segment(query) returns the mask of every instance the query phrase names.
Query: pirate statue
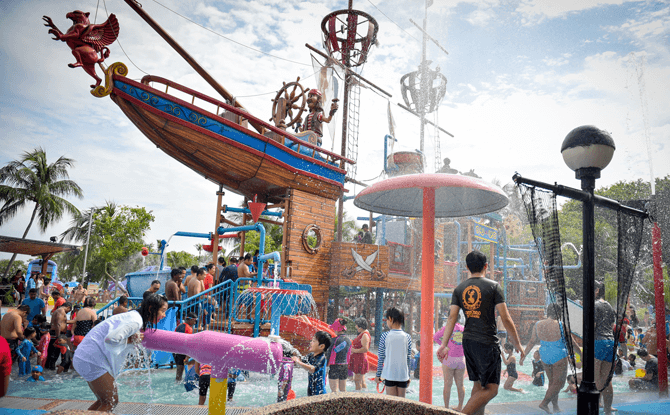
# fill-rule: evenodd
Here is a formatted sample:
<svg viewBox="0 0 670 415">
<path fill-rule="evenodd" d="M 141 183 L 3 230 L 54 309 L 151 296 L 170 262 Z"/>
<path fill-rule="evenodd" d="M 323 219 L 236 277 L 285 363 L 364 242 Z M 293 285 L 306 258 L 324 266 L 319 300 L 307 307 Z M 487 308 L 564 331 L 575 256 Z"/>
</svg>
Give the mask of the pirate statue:
<svg viewBox="0 0 670 415">
<path fill-rule="evenodd" d="M 322 93 L 316 89 L 311 89 L 308 93 L 307 105 L 309 109 L 309 113 L 306 118 L 305 122 L 302 126 L 300 130 L 304 134 L 298 134 L 299 137 L 308 137 L 308 141 L 313 144 L 320 146 L 322 145 L 322 138 L 323 134 L 322 129 L 322 122 L 329 123 L 338 109 L 337 98 L 332 100 L 330 111 L 328 116 L 325 116 L 321 101 L 322 99 Z"/>
</svg>

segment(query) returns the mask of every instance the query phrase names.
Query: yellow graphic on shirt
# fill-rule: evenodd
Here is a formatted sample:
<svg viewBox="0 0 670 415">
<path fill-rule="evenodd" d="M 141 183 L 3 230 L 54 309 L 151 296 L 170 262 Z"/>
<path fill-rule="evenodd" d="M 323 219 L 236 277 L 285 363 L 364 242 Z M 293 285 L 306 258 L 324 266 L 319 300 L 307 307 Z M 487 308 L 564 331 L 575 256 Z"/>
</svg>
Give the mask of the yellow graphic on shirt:
<svg viewBox="0 0 670 415">
<path fill-rule="evenodd" d="M 468 287 L 463 291 L 462 300 L 463 306 L 465 310 L 466 317 L 480 318 L 482 312 L 478 310 L 481 304 L 481 292 L 479 287 L 473 285 Z"/>
</svg>

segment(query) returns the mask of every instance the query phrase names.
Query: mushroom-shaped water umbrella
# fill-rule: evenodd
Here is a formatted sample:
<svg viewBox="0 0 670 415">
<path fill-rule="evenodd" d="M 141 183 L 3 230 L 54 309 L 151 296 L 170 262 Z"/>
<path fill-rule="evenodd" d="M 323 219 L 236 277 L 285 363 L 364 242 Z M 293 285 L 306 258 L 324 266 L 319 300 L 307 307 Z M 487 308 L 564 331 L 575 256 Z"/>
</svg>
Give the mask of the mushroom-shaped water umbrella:
<svg viewBox="0 0 670 415">
<path fill-rule="evenodd" d="M 361 191 L 354 200 L 355 206 L 373 212 L 384 214 L 409 217 L 422 217 L 422 251 L 430 253 L 434 252 L 434 229 L 435 217 L 461 217 L 487 213 L 499 210 L 508 204 L 508 198 L 501 189 L 483 180 L 466 176 L 439 174 L 419 174 L 395 177 L 377 183 Z M 433 351 L 432 346 L 434 302 L 434 261 L 422 261 L 421 306 L 421 325 L 420 402 L 432 403 L 432 379 Z"/>
</svg>

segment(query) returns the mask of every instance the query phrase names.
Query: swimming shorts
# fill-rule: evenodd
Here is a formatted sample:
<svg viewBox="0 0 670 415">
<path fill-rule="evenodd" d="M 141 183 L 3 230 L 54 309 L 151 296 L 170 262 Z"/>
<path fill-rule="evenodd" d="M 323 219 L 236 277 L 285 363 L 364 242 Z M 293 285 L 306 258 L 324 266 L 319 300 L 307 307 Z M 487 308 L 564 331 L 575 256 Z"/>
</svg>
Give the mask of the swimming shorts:
<svg viewBox="0 0 670 415">
<path fill-rule="evenodd" d="M 201 375 L 199 378 L 199 396 L 206 396 L 209 388 L 210 387 L 211 375 Z"/>
<path fill-rule="evenodd" d="M 184 366 L 184 362 L 186 357 L 186 355 L 180 354 L 173 354 L 173 357 L 176 365 L 180 366 Z"/>
<path fill-rule="evenodd" d="M 237 382 L 230 382 L 229 380 L 227 387 L 227 393 L 228 399 L 229 401 L 233 399 L 234 394 Z"/>
<path fill-rule="evenodd" d="M 7 341 L 11 352 L 14 353 L 19 346 L 21 342 L 18 338 L 16 339 L 12 339 Z"/>
<path fill-rule="evenodd" d="M 461 369 L 465 369 L 466 365 L 464 356 L 456 357 L 448 356 L 443 362 L 444 365 L 449 368 L 452 369 L 456 370 Z"/>
<path fill-rule="evenodd" d="M 108 372 L 107 370 L 97 365 L 86 362 L 81 359 L 75 354 L 72 362 L 75 370 L 88 382 L 91 382 L 99 378 Z"/>
<path fill-rule="evenodd" d="M 568 353 L 562 340 L 558 340 L 553 342 L 545 341 L 540 341 L 541 345 L 539 351 L 541 358 L 542 362 L 548 365 L 552 365 L 567 357 Z"/>
<path fill-rule="evenodd" d="M 387 387 L 392 387 L 407 388 L 409 381 L 398 381 L 384 380 L 384 385 Z"/>
<path fill-rule="evenodd" d="M 596 339 L 594 343 L 595 349 L 594 357 L 598 360 L 609 362 L 613 362 L 614 354 L 614 350 L 615 344 L 613 339 Z"/>
<path fill-rule="evenodd" d="M 328 377 L 329 379 L 346 380 L 348 375 L 348 365 L 344 364 L 339 364 L 335 365 L 329 365 Z"/>
<path fill-rule="evenodd" d="M 500 353 L 500 349 L 497 344 L 491 345 L 487 345 L 473 340 L 463 339 L 463 346 L 469 380 L 479 382 L 483 388 L 489 383 L 500 384 L 501 366 L 502 362 Z"/>
</svg>

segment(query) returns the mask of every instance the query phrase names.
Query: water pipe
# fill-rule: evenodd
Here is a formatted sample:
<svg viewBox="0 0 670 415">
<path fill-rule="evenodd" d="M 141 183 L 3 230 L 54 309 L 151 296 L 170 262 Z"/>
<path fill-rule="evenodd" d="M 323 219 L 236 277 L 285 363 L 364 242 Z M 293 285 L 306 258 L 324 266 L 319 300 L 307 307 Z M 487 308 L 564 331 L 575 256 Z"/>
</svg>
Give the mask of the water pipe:
<svg viewBox="0 0 670 415">
<path fill-rule="evenodd" d="M 218 234 L 222 235 L 226 233 L 235 232 L 243 232 L 255 230 L 259 232 L 259 256 L 257 278 L 257 286 L 262 287 L 262 275 L 263 263 L 266 261 L 259 259 L 265 256 L 265 238 L 266 232 L 264 226 L 260 223 L 254 223 L 256 224 L 229 228 L 219 227 L 217 230 Z M 260 318 L 261 308 L 260 293 L 258 293 L 256 302 L 254 330 L 254 337 L 258 337 L 260 333 Z M 243 246 L 241 250 L 243 252 Z"/>
<path fill-rule="evenodd" d="M 250 209 L 246 208 L 241 208 L 229 207 L 225 204 L 222 208 L 222 213 L 231 212 L 236 213 L 240 213 L 251 214 L 251 213 Z M 265 210 L 260 214 L 262 215 L 269 216 L 282 217 L 284 213 L 280 208 L 277 212 L 266 210 Z"/>
<path fill-rule="evenodd" d="M 271 320 L 271 335 L 279 336 L 280 328 L 280 324 L 281 310 L 277 301 L 272 301 Z M 277 251 L 260 256 L 259 257 L 259 267 L 260 269 L 260 264 L 264 262 L 269 259 L 273 259 L 276 263 L 277 261 L 281 266 L 281 257 L 280 252 Z M 274 284 L 276 287 L 276 273 L 277 267 L 275 264 L 275 273 Z M 260 319 L 260 313 L 256 313 L 258 319 Z M 262 270 L 259 270 L 259 273 L 262 273 Z"/>
<path fill-rule="evenodd" d="M 263 339 L 235 335 L 211 331 L 204 331 L 193 334 L 188 334 L 162 330 L 145 330 L 142 345 L 148 349 L 187 355 L 192 357 L 201 364 L 208 364 L 212 365 L 209 405 L 209 414 L 216 415 L 225 415 L 225 409 L 227 397 L 227 383 L 228 369 L 233 368 L 269 374 L 276 374 L 282 368 L 283 350 L 282 345 L 277 342 L 269 342 Z"/>
</svg>

